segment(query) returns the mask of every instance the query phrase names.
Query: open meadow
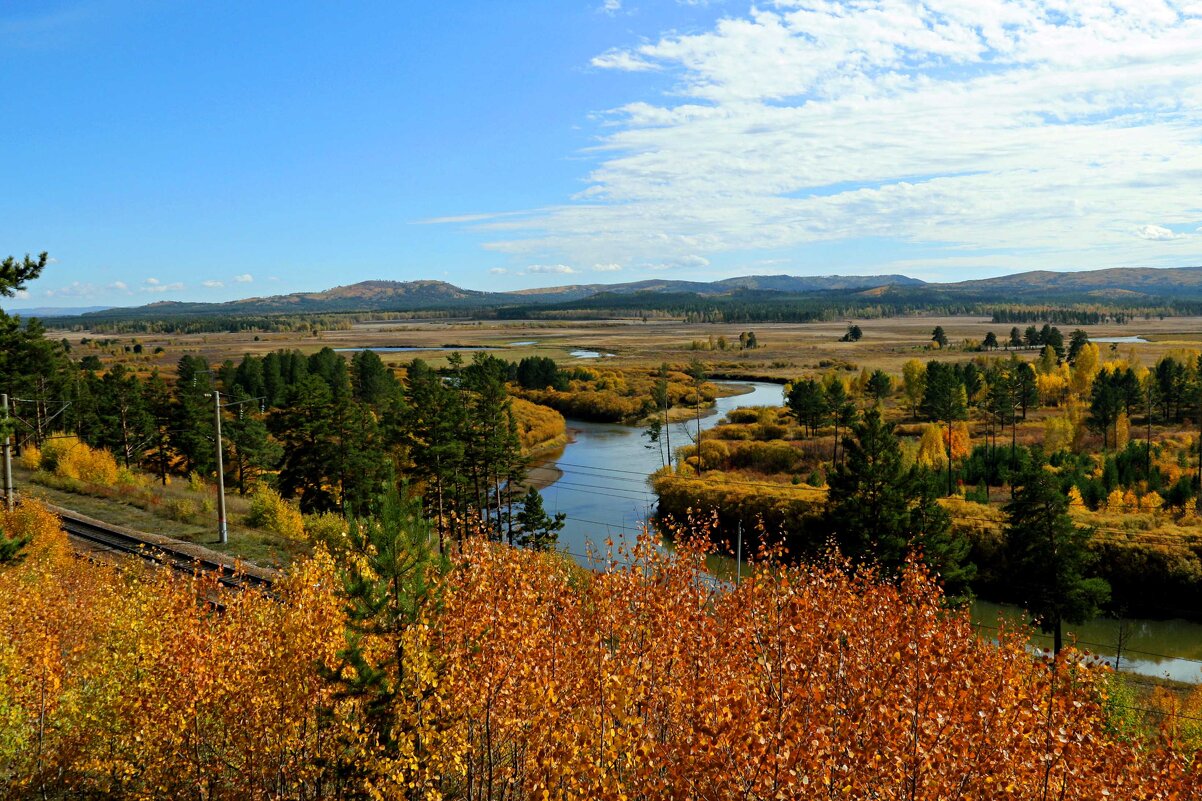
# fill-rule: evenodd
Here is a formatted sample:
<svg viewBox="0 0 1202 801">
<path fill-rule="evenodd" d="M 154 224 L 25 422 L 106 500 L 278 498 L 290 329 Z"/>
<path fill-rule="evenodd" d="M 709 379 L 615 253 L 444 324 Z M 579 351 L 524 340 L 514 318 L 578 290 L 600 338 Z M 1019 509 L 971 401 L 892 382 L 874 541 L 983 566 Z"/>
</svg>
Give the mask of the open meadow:
<svg viewBox="0 0 1202 801">
<path fill-rule="evenodd" d="M 1013 324 L 991 322 L 990 318 L 919 315 L 834 323 L 761 323 L 740 325 L 656 320 L 536 321 L 456 320 L 358 323 L 345 330 L 325 330 L 314 334 L 255 332 L 127 336 L 71 331 L 65 338 L 76 348 L 81 339 L 111 341 L 111 345 L 84 346 L 84 353 L 96 352 L 103 361 L 122 360 L 143 369 L 157 368 L 169 375 L 182 354 L 198 355 L 213 363 L 281 349 L 298 349 L 307 354 L 324 348 L 424 348 L 418 352 L 381 352 L 386 363 L 399 367 L 417 356 L 438 367 L 445 363 L 444 348 L 496 348 L 498 355 L 513 361 L 532 355 L 549 357 L 565 364 L 597 361 L 571 355 L 576 350 L 610 355 L 600 360 L 608 366 L 654 367 L 665 361 L 681 364 L 695 357 L 706 363 L 712 373 L 734 373 L 782 381 L 833 366 L 851 366 L 900 373 L 904 362 L 911 359 L 965 359 L 964 342 L 979 344 L 991 330 L 1003 342 Z M 1117 353 L 1150 366 L 1162 356 L 1173 351 L 1202 349 L 1202 317 L 1171 317 L 1083 327 L 1091 338 L 1140 337 L 1149 341 L 1116 344 Z M 934 327 L 943 326 L 951 346 L 940 353 L 929 348 Z M 760 346 L 753 350 L 738 350 L 739 334 L 754 330 Z M 849 322 L 860 325 L 864 337 L 857 342 L 840 342 Z M 141 343 L 142 354 L 125 353 L 124 348 Z M 1066 336 L 1074 326 L 1061 326 Z M 718 347 L 725 338 L 727 349 Z"/>
</svg>

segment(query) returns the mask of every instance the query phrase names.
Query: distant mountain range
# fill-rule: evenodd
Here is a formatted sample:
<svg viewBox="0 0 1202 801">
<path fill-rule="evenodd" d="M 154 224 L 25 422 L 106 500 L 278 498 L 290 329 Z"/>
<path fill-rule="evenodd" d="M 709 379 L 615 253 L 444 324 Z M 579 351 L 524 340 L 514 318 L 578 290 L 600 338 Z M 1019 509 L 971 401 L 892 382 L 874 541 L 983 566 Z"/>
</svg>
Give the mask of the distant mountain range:
<svg viewBox="0 0 1202 801">
<path fill-rule="evenodd" d="M 221 303 L 158 302 L 141 307 L 21 310 L 23 316 L 67 317 L 76 315 L 95 320 L 223 315 L 240 316 L 288 313 L 319 313 L 443 309 L 550 307 L 562 309 L 580 301 L 595 309 L 609 298 L 627 307 L 643 296 L 650 302 L 657 298 L 734 299 L 783 301 L 791 297 L 828 296 L 859 302 L 886 301 L 1043 302 L 1047 301 L 1154 302 L 1185 299 L 1202 301 L 1202 266 L 1175 268 L 1115 268 L 1074 272 L 1034 271 L 993 278 L 947 283 L 926 282 L 902 275 L 851 276 L 806 276 L 768 275 L 737 277 L 711 282 L 659 279 L 617 284 L 585 284 L 503 292 L 470 290 L 437 280 L 402 281 L 372 280 L 321 291 L 251 298 Z"/>
<path fill-rule="evenodd" d="M 9 314 L 18 315 L 26 318 L 31 317 L 47 318 L 68 317 L 108 310 L 112 306 L 85 306 L 83 307 L 37 307 L 7 310 Z"/>
</svg>

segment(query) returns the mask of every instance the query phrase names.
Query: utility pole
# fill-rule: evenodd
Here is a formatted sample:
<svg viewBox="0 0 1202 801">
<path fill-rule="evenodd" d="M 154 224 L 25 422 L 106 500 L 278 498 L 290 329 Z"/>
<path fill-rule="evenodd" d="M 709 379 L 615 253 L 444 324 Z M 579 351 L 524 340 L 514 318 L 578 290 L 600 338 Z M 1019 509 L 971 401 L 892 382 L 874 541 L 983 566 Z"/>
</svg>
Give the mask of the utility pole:
<svg viewBox="0 0 1202 801">
<path fill-rule="evenodd" d="M 226 503 L 225 499 L 221 425 L 221 410 L 220 393 L 215 388 L 211 396 L 214 398 L 216 459 L 217 487 L 218 491 L 217 500 L 217 508 L 219 541 L 222 545 L 228 543 L 228 533 L 226 515 Z"/>
<path fill-rule="evenodd" d="M 12 444 L 11 436 L 7 429 L 7 425 L 9 421 L 9 395 L 0 393 L 0 407 L 2 407 L 3 419 L 5 425 L 3 451 L 4 490 L 7 510 L 13 512 L 15 500 L 13 484 L 11 456 Z"/>
</svg>

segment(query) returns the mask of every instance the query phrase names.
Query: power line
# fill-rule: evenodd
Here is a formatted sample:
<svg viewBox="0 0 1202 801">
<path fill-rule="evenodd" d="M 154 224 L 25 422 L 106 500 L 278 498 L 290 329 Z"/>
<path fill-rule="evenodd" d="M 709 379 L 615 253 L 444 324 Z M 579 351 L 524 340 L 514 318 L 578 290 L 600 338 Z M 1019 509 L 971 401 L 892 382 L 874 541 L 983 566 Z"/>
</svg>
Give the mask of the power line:
<svg viewBox="0 0 1202 801">
<path fill-rule="evenodd" d="M 1076 639 L 1075 642 L 1086 645 L 1090 645 L 1103 648 L 1115 648 L 1117 656 L 1128 653 L 1134 653 L 1166 659 L 1188 662 L 1202 665 L 1202 659 L 1151 652 L 1133 648 L 1125 648 L 1119 649 L 1117 644 L 1100 643 L 1086 640 Z M 986 629 L 993 631 L 1003 631 L 1000 627 L 990 625 L 983 623 L 972 623 L 974 627 Z"/>
</svg>

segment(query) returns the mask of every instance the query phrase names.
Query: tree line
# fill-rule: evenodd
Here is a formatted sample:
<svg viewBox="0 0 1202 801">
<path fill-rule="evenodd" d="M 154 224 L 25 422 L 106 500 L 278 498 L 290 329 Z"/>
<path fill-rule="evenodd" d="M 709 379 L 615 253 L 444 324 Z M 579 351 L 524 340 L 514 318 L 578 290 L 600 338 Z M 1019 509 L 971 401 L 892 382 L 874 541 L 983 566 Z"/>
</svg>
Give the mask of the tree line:
<svg viewBox="0 0 1202 801">
<path fill-rule="evenodd" d="M 215 391 L 220 392 L 225 481 L 242 494 L 269 478 L 284 497 L 296 499 L 302 511 L 373 514 L 389 491 L 404 482 L 430 509 L 441 537 L 461 536 L 477 517 L 498 536 L 514 542 L 545 541 L 557 521 L 532 514 L 542 501 L 522 488 L 528 467 L 506 383 L 519 378 L 529 382 L 546 364 L 513 364 L 479 352 L 469 363 L 453 353 L 448 370 L 436 371 L 419 359 L 412 362 L 402 383 L 373 351 L 358 351 L 348 360 L 328 347 L 310 355 L 284 350 L 213 366 L 200 356 L 186 354 L 179 359 L 173 382 L 155 372 L 143 377 L 119 363 L 99 370 L 94 363 L 74 362 L 61 343 L 45 338 L 39 325 L 19 326 L 9 318 L 0 335 L 0 388 L 11 395 L 19 442 L 38 447 L 57 432 L 71 432 L 88 445 L 111 450 L 124 468 L 150 470 L 165 484 L 170 474 L 215 475 Z"/>
</svg>

